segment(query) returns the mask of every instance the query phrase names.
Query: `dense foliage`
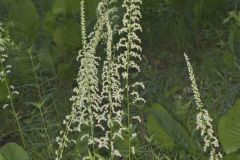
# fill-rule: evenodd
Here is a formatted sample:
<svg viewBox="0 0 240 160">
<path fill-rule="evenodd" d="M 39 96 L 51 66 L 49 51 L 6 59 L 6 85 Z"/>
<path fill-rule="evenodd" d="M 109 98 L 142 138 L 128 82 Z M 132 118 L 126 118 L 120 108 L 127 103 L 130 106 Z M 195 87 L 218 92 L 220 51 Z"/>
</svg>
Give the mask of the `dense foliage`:
<svg viewBox="0 0 240 160">
<path fill-rule="evenodd" d="M 81 141 L 82 135 L 75 132 L 70 133 L 74 139 L 74 143 L 69 143 L 64 150 L 63 159 L 82 159 L 83 155 L 96 159 L 131 159 L 156 160 L 160 159 L 195 160 L 204 160 L 209 158 L 209 151 L 204 152 L 203 148 L 205 141 L 196 127 L 196 118 L 198 112 L 191 86 L 187 67 L 183 53 L 186 52 L 190 58 L 203 105 L 211 118 L 212 129 L 220 144 L 216 152 L 223 153 L 223 160 L 240 160 L 240 122 L 239 118 L 240 110 L 240 85 L 239 81 L 240 65 L 240 13 L 239 8 L 240 2 L 235 0 L 143 0 L 141 7 L 141 19 L 142 33 L 137 31 L 142 44 L 138 51 L 143 59 L 135 63 L 140 64 L 141 72 L 131 74 L 131 78 L 126 77 L 120 78 L 115 69 L 119 67 L 122 72 L 129 72 L 128 64 L 119 56 L 120 60 L 112 61 L 112 56 L 130 51 L 129 46 L 121 46 L 119 39 L 129 33 L 122 24 L 122 20 L 126 12 L 126 7 L 122 6 L 123 2 L 137 1 L 139 0 L 122 0 L 116 2 L 113 19 L 109 22 L 108 18 L 109 5 L 103 14 L 97 12 L 99 0 L 85 0 L 85 13 L 80 8 L 80 0 L 0 0 L 0 107 L 0 160 L 49 160 L 57 158 L 55 152 L 58 147 L 56 139 L 65 126 L 62 121 L 72 112 L 72 102 L 78 103 L 76 95 L 82 94 L 83 90 L 81 82 L 85 74 L 91 73 L 95 74 L 93 79 L 84 79 L 93 84 L 98 80 L 113 86 L 109 88 L 100 87 L 102 99 L 91 94 L 93 100 L 98 99 L 109 105 L 104 105 L 106 111 L 104 117 L 111 117 L 107 109 L 113 100 L 120 103 L 122 96 L 115 100 L 113 95 L 120 94 L 128 95 L 128 89 L 116 89 L 122 85 L 117 83 L 107 76 L 121 79 L 121 83 L 128 83 L 143 82 L 145 86 L 143 90 L 139 88 L 136 92 L 145 99 L 146 103 L 137 103 L 131 106 L 131 112 L 127 110 L 128 103 L 124 102 L 118 106 L 125 106 L 124 113 L 119 113 L 122 119 L 123 127 L 129 132 L 123 132 L 123 140 L 119 139 L 112 140 L 114 146 L 110 147 L 112 151 L 116 149 L 120 153 L 122 158 L 113 158 L 114 155 L 105 148 L 95 148 L 86 141 Z M 96 62 L 99 58 L 107 60 L 94 67 L 94 60 L 80 58 L 95 51 L 89 51 L 85 48 L 95 44 L 85 44 L 85 40 L 92 37 L 87 35 L 95 30 L 102 22 L 104 35 L 98 42 Z M 123 115 L 140 116 L 141 123 L 128 123 L 129 118 Z M 117 132 L 119 126 L 106 121 L 102 124 Z M 91 126 L 92 120 L 86 115 L 83 119 Z M 86 18 L 85 34 L 83 30 L 83 14 Z M 101 131 L 92 129 L 98 133 L 98 137 L 103 136 Z M 85 125 L 83 131 L 92 130 Z M 131 136 L 135 137 L 129 146 Z M 91 68 L 81 72 L 86 66 Z M 117 33 L 122 27 L 122 34 Z M 125 21 L 125 27 L 129 26 Z M 91 103 L 92 99 L 86 102 Z"/>
</svg>

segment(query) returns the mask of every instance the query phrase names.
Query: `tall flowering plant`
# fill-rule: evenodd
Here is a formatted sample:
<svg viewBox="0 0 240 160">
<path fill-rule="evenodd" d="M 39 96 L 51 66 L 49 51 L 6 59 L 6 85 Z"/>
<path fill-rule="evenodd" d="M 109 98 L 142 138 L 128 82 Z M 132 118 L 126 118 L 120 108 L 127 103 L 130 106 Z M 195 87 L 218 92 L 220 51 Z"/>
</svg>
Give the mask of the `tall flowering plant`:
<svg viewBox="0 0 240 160">
<path fill-rule="evenodd" d="M 200 94 L 197 85 L 196 80 L 194 75 L 192 66 L 190 62 L 189 58 L 185 52 L 184 55 L 188 69 L 190 81 L 191 81 L 191 85 L 194 96 L 195 102 L 197 106 L 197 117 L 196 115 L 197 130 L 199 130 L 204 142 L 203 151 L 205 152 L 209 151 L 210 153 L 210 155 L 209 160 L 221 160 L 222 158 L 222 154 L 216 150 L 219 148 L 219 142 L 217 138 L 214 134 L 212 123 L 212 119 L 206 109 L 204 109 Z"/>
<path fill-rule="evenodd" d="M 62 159 L 64 149 L 69 142 L 77 143 L 74 139 L 70 139 L 69 135 L 74 132 L 78 132 L 82 133 L 82 127 L 85 126 L 90 127 L 90 132 L 82 135 L 80 139 L 88 138 L 88 144 L 93 146 L 93 150 L 96 150 L 94 145 L 96 140 L 94 136 L 94 126 L 100 126 L 101 116 L 97 115 L 100 110 L 99 106 L 100 102 L 99 90 L 98 85 L 99 85 L 98 72 L 98 67 L 100 58 L 95 55 L 97 46 L 102 38 L 103 26 L 104 26 L 105 18 L 106 17 L 102 7 L 104 7 L 102 3 L 99 3 L 97 11 L 98 20 L 95 26 L 95 30 L 90 35 L 90 39 L 87 43 L 87 36 L 85 22 L 85 17 L 84 0 L 81 0 L 81 22 L 82 40 L 82 44 L 83 48 L 79 52 L 77 59 L 80 63 L 80 66 L 77 81 L 77 87 L 73 89 L 74 94 L 71 98 L 72 104 L 72 110 L 69 116 L 68 114 L 63 122 L 65 126 L 65 130 L 60 131 L 60 136 L 56 138 L 56 140 L 59 146 L 57 150 L 55 151 L 56 155 L 56 160 Z"/>
<path fill-rule="evenodd" d="M 140 0 L 124 0 L 122 7 L 124 8 L 126 12 L 123 17 L 123 26 L 119 31 L 121 38 L 117 46 L 118 50 L 122 52 L 118 57 L 118 62 L 122 71 L 121 73 L 122 77 L 125 82 L 124 90 L 125 94 L 125 98 L 127 106 L 127 116 L 128 146 L 128 154 L 129 152 L 128 158 L 131 159 L 131 154 L 135 154 L 135 149 L 132 144 L 132 140 L 136 137 L 136 133 L 133 132 L 133 120 L 138 120 L 140 123 L 141 121 L 139 116 L 132 115 L 131 106 L 139 102 L 145 102 L 145 100 L 139 96 L 139 92 L 135 89 L 140 87 L 140 88 L 144 89 L 144 86 L 142 82 L 138 82 L 130 83 L 130 76 L 132 72 L 140 72 L 140 67 L 137 62 L 142 59 L 140 53 L 142 50 L 141 44 L 141 40 L 138 35 L 139 32 L 142 32 L 142 28 L 139 22 L 142 16 L 140 10 L 140 6 L 143 2 Z"/>
<path fill-rule="evenodd" d="M 115 157 L 121 157 L 121 153 L 117 148 L 115 143 L 117 139 L 123 139 L 122 131 L 128 131 L 129 160 L 131 158 L 131 154 L 135 152 L 134 146 L 130 142 L 137 136 L 133 131 L 133 120 L 141 121 L 140 117 L 131 114 L 131 106 L 140 101 L 145 101 L 139 95 L 137 91 L 138 87 L 144 88 L 144 84 L 140 82 L 130 83 L 130 69 L 139 72 L 140 68 L 136 61 L 142 60 L 139 52 L 143 51 L 140 45 L 141 41 L 137 34 L 142 31 L 139 21 L 141 17 L 140 8 L 141 1 L 137 0 L 124 0 L 123 7 L 126 11 L 123 20 L 123 26 L 120 30 L 120 41 L 116 45 L 113 40 L 117 26 L 114 23 L 115 15 L 117 10 L 114 6 L 117 0 L 103 0 L 99 2 L 97 10 L 97 21 L 93 32 L 88 35 L 86 32 L 86 22 L 85 17 L 84 0 L 81 0 L 81 14 L 82 48 L 77 57 L 80 65 L 77 81 L 77 87 L 73 89 L 74 93 L 71 99 L 72 103 L 72 112 L 67 116 L 63 122 L 65 130 L 60 131 L 60 136 L 56 139 L 59 146 L 56 152 L 56 160 L 62 159 L 64 150 L 70 142 L 77 143 L 74 139 L 69 138 L 71 133 L 77 132 L 81 134 L 81 140 L 87 138 L 88 144 L 92 149 L 94 160 L 97 149 L 105 148 L 109 151 L 111 159 Z M 105 55 L 101 65 L 101 60 L 97 55 L 97 49 L 101 41 L 106 45 Z M 124 124 L 124 118 L 127 118 L 127 125 Z M 91 159 L 91 156 L 87 156 L 83 159 Z M 102 70 L 99 70 L 99 66 L 103 66 Z M 88 128 L 88 132 L 82 130 Z M 127 107 L 124 107 L 125 103 Z M 98 134 L 96 134 L 96 129 Z"/>
</svg>

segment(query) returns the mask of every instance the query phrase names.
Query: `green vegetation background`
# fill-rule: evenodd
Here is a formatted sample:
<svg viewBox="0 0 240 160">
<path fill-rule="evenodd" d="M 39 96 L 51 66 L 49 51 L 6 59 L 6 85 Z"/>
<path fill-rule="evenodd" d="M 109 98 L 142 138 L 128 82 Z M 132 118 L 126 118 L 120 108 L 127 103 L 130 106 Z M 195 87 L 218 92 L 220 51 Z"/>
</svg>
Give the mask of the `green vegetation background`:
<svg viewBox="0 0 240 160">
<path fill-rule="evenodd" d="M 139 132 L 141 144 L 138 149 L 138 159 L 154 159 L 167 157 L 180 159 L 205 159 L 199 148 L 201 143 L 200 138 L 195 129 L 195 108 L 188 78 L 187 71 L 182 53 L 187 52 L 191 58 L 204 103 L 214 120 L 215 130 L 218 130 L 218 119 L 227 113 L 240 96 L 240 85 L 239 81 L 240 75 L 239 56 L 240 42 L 240 14 L 239 9 L 240 1 L 233 0 L 143 0 L 142 12 L 143 16 L 142 22 L 143 30 L 143 51 L 142 72 L 138 78 L 143 79 L 147 89 L 141 93 L 148 103 L 139 107 L 138 111 L 145 120 Z M 53 142 L 61 127 L 61 121 L 70 110 L 71 105 L 69 101 L 78 69 L 76 58 L 77 53 L 81 46 L 81 39 L 79 9 L 79 0 L 0 0 L 0 21 L 8 28 L 9 33 L 17 48 L 10 50 L 8 63 L 14 66 L 10 78 L 12 83 L 16 86 L 20 94 L 15 100 L 20 120 L 30 148 L 30 153 L 33 159 L 46 159 L 47 145 L 43 141 L 44 134 L 38 110 L 42 107 L 44 115 L 47 120 L 48 128 Z M 20 143 L 14 118 L 10 112 L 0 108 L 0 146 L 10 142 Z M 95 20 L 95 10 L 98 0 L 86 0 L 88 24 L 88 32 L 92 31 Z M 159 128 L 157 124 L 165 120 L 160 118 L 157 123 L 149 112 L 155 103 L 163 114 L 172 128 L 163 125 L 157 130 L 152 128 Z M 0 104 L 6 103 L 6 88 L 0 83 Z M 40 100 L 34 75 L 35 70 L 42 95 Z M 182 129 L 183 138 L 182 142 L 176 134 Z M 73 157 L 76 150 L 81 149 L 75 147 L 74 152 L 70 153 L 67 158 Z M 33 56 L 34 68 L 28 53 Z M 240 142 L 236 146 L 235 152 L 240 148 Z M 191 139 L 185 135 L 190 135 Z"/>
</svg>

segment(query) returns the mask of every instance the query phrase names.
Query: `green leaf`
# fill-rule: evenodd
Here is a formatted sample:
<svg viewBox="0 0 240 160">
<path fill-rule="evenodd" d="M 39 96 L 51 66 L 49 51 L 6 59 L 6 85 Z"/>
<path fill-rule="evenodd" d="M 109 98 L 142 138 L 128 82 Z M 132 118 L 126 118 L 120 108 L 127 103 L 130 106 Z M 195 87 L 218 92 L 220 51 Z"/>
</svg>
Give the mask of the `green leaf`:
<svg viewBox="0 0 240 160">
<path fill-rule="evenodd" d="M 63 50 L 67 50 L 69 49 L 73 50 L 81 46 L 81 38 L 80 25 L 72 20 L 68 20 L 65 24 L 66 25 L 61 26 L 58 28 L 56 30 L 54 34 L 54 41 L 57 45 L 59 49 Z"/>
<path fill-rule="evenodd" d="M 2 157 L 6 158 L 3 160 L 29 160 L 29 158 L 26 152 L 18 145 L 14 143 L 9 143 L 5 145 L 1 148 L 0 149 L 0 153 L 2 156 Z"/>
<path fill-rule="evenodd" d="M 224 150 L 227 154 L 235 152 L 239 150 L 240 148 L 240 118 L 239 120 L 240 112 L 240 100 L 238 99 L 234 105 L 228 112 L 228 113 L 220 118 L 218 128 L 219 134 L 219 138 Z"/>
<path fill-rule="evenodd" d="M 20 0 L 22 1 L 16 0 L 11 0 L 12 3 L 11 4 L 9 10 L 9 22 L 10 30 L 13 35 L 14 39 L 17 41 L 19 41 L 23 39 L 32 41 L 35 39 L 38 32 L 39 23 L 39 19 L 38 14 L 36 8 L 31 0 Z"/>
<path fill-rule="evenodd" d="M 2 155 L 1 153 L 0 156 L 0 160 L 6 160 Z"/>
<path fill-rule="evenodd" d="M 155 119 L 160 128 L 169 136 L 167 137 L 171 137 L 172 141 L 180 147 L 191 153 L 199 151 L 199 150 L 197 147 L 197 146 L 185 129 L 181 126 L 181 124 L 174 120 L 174 119 L 168 112 L 164 107 L 159 104 L 153 104 L 152 107 L 152 111 L 151 113 L 152 115 Z M 158 131 L 161 132 L 163 131 Z"/>
<path fill-rule="evenodd" d="M 40 110 L 40 108 L 41 110 L 43 106 L 44 108 L 45 103 L 48 101 L 51 96 L 51 94 L 49 94 L 47 95 L 43 97 L 42 97 L 41 101 L 40 101 L 36 103 L 32 102 L 29 102 L 27 103 L 35 107 Z"/>
<path fill-rule="evenodd" d="M 156 119 L 151 115 L 148 116 L 147 124 L 147 128 L 148 134 L 149 132 L 152 136 L 153 134 L 153 139 L 156 144 L 160 146 L 162 147 L 160 148 L 164 148 L 172 150 L 174 148 L 175 144 L 173 139 L 160 127 Z"/>
<path fill-rule="evenodd" d="M 240 160 L 240 154 L 234 153 L 235 154 L 226 155 L 224 156 L 224 160 Z"/>
</svg>

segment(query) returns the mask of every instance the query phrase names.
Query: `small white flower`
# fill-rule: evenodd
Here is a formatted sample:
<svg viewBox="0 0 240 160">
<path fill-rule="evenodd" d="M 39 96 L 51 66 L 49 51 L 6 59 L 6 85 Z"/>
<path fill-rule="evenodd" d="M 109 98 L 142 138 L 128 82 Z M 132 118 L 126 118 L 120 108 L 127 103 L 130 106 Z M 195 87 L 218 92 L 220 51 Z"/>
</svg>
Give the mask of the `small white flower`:
<svg viewBox="0 0 240 160">
<path fill-rule="evenodd" d="M 8 104 L 4 104 L 2 108 L 5 109 L 10 105 Z"/>
<path fill-rule="evenodd" d="M 135 147 L 133 146 L 132 145 L 131 150 L 133 155 L 135 155 Z"/>
<path fill-rule="evenodd" d="M 13 91 L 12 94 L 20 95 L 19 94 L 19 92 L 17 91 Z"/>
</svg>

